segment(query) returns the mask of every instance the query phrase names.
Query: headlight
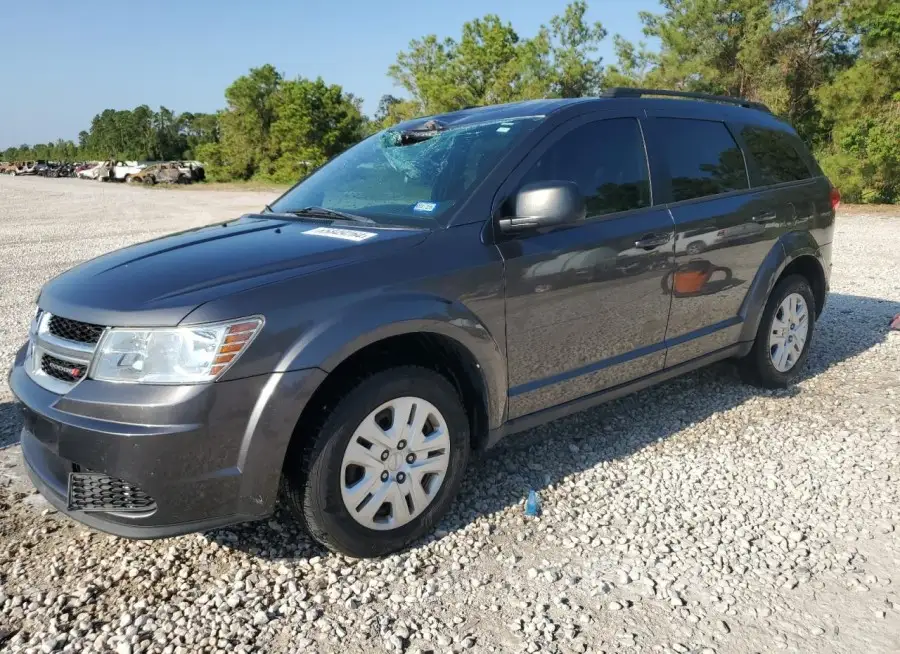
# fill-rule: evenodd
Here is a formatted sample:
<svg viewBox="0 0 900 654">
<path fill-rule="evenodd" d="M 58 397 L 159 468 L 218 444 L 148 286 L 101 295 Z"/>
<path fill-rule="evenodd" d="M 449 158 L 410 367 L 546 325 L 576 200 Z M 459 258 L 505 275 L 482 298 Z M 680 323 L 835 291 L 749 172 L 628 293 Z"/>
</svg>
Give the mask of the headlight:
<svg viewBox="0 0 900 654">
<path fill-rule="evenodd" d="M 186 327 L 137 329 L 115 328 L 108 330 L 99 343 L 89 376 L 96 380 L 119 382 L 168 384 L 177 383 L 195 383 L 212 381 L 224 372 L 247 348 L 263 325 L 262 317 L 253 317 L 230 322 Z"/>
</svg>

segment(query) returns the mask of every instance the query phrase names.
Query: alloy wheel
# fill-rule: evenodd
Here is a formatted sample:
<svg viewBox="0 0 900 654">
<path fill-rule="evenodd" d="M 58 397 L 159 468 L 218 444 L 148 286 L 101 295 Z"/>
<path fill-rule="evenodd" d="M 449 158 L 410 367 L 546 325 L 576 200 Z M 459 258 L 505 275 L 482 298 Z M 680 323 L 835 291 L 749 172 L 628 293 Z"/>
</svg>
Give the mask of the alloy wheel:
<svg viewBox="0 0 900 654">
<path fill-rule="evenodd" d="M 777 371 L 784 373 L 792 369 L 800 358 L 809 334 L 809 309 L 803 296 L 798 293 L 791 293 L 785 297 L 773 315 L 768 343 L 770 360 Z"/>
</svg>

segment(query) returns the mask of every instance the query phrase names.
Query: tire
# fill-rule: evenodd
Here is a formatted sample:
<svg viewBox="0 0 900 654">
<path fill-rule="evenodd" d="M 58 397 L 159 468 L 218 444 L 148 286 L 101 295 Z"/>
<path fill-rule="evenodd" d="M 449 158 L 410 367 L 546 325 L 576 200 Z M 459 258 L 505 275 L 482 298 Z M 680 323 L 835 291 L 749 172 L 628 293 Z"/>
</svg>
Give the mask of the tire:
<svg viewBox="0 0 900 654">
<path fill-rule="evenodd" d="M 395 552 L 433 529 L 452 503 L 462 482 L 469 455 L 469 421 L 458 393 L 446 378 L 430 370 L 414 366 L 402 366 L 377 373 L 358 381 L 350 391 L 342 394 L 335 406 L 322 417 L 310 431 L 296 435 L 302 439 L 290 447 L 284 471 L 284 495 L 287 506 L 312 537 L 331 550 L 356 558 L 376 557 Z M 392 429 L 394 412 L 388 409 L 376 413 L 383 405 L 412 400 L 414 416 L 422 405 L 430 405 L 443 420 L 450 451 L 446 453 L 446 467 L 442 478 L 429 501 L 422 501 L 423 508 L 416 513 L 411 484 L 418 483 L 421 490 L 438 478 L 427 479 L 431 473 L 413 475 L 403 480 L 397 467 L 404 464 L 402 450 L 395 449 L 385 463 L 381 453 L 373 459 L 365 458 L 373 468 L 365 467 L 374 494 L 389 486 L 408 494 L 405 512 L 415 515 L 407 523 L 391 528 L 395 510 L 389 496 L 381 495 L 377 505 L 371 504 L 375 517 L 364 521 L 377 528 L 371 528 L 353 515 L 343 494 L 353 485 L 347 483 L 348 475 L 355 470 L 346 460 L 350 443 L 358 444 L 359 432 L 373 416 L 387 415 Z M 377 495 L 370 493 L 352 500 L 351 504 L 362 498 L 355 510 L 361 515 Z M 377 515 L 387 506 L 392 507 L 388 519 Z M 431 417 L 425 421 L 424 432 L 430 428 Z M 396 448 L 403 447 L 399 440 L 391 441 Z M 418 460 L 434 461 L 431 454 Z M 382 448 L 373 441 L 372 450 Z M 406 458 L 414 447 L 409 443 Z M 385 522 L 377 526 L 376 518 Z M 377 437 L 387 436 L 382 430 Z"/>
<path fill-rule="evenodd" d="M 151 186 L 155 184 L 156 182 L 155 178 L 151 175 L 147 175 L 141 179 L 142 183 L 146 185 Z"/>
<path fill-rule="evenodd" d="M 696 241 L 688 244 L 686 250 L 686 254 L 691 255 L 697 255 L 701 253 L 706 249 L 704 241 Z"/>
<path fill-rule="evenodd" d="M 784 388 L 796 381 L 805 366 L 813 338 L 816 315 L 816 302 L 808 280 L 800 275 L 792 275 L 780 280 L 771 293 L 764 310 L 753 346 L 750 352 L 740 363 L 740 371 L 745 381 L 754 385 L 766 388 Z M 772 345 L 770 338 L 780 323 L 778 318 L 786 316 L 783 312 L 782 305 L 790 296 L 798 296 L 802 299 L 805 310 L 806 320 L 795 323 L 798 331 L 791 332 L 790 319 L 786 320 L 785 331 L 793 342 L 783 346 L 790 350 L 788 360 L 781 359 L 781 351 L 778 345 Z M 795 351 L 801 322 L 806 322 L 806 333 L 799 354 Z M 782 361 L 781 370 L 776 361 Z M 786 364 L 789 368 L 783 369 Z"/>
</svg>

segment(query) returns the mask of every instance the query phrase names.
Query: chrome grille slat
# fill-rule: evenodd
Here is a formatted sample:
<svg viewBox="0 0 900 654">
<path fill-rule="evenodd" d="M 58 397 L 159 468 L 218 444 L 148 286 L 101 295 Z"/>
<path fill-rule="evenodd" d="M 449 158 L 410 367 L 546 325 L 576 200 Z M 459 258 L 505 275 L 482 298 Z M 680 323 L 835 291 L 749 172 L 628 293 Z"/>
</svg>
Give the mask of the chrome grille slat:
<svg viewBox="0 0 900 654">
<path fill-rule="evenodd" d="M 85 364 L 89 364 L 92 358 L 95 347 L 92 345 L 88 345 L 71 341 L 67 341 L 48 332 L 43 333 L 39 333 L 39 343 L 40 347 L 58 357 L 70 361 Z"/>
</svg>

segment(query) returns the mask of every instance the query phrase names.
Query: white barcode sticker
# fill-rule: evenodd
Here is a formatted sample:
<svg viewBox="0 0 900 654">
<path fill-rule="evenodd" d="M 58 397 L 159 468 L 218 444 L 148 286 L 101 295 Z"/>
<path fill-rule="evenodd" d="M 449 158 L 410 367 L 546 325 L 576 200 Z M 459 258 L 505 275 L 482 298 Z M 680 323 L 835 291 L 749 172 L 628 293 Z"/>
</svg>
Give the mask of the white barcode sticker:
<svg viewBox="0 0 900 654">
<path fill-rule="evenodd" d="M 303 232 L 308 235 L 314 235 L 358 242 L 364 241 L 377 235 L 376 233 L 363 231 L 326 227 L 319 227 Z"/>
</svg>

